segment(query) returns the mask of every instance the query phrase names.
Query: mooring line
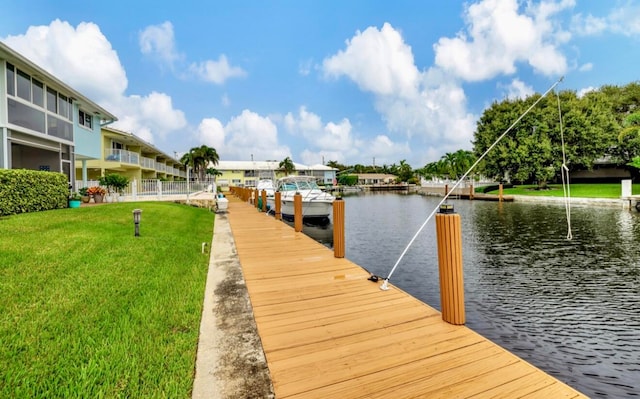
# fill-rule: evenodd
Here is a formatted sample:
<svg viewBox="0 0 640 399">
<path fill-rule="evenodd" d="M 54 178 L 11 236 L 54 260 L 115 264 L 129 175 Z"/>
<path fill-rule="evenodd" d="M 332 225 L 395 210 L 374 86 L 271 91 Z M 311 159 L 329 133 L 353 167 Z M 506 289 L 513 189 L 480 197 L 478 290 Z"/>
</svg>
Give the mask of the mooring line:
<svg viewBox="0 0 640 399">
<path fill-rule="evenodd" d="M 380 287 L 381 290 L 388 290 L 388 282 L 408 250 L 421 232 L 440 207 L 457 187 L 479 163 L 520 121 L 525 116 L 545 97 L 559 84 L 563 81 L 564 77 L 561 77 L 522 114 L 501 134 L 498 138 L 474 163 L 454 185 L 451 190 L 449 190 L 423 223 L 403 251 L 397 261 L 396 261 L 389 274 L 384 280 Z"/>
</svg>

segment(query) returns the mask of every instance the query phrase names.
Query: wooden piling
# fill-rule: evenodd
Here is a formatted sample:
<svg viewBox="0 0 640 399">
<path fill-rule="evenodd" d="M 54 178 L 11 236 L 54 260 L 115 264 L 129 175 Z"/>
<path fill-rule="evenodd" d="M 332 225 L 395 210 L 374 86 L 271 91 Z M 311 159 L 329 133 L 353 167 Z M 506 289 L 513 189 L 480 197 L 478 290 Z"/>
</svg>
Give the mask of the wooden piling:
<svg viewBox="0 0 640 399">
<path fill-rule="evenodd" d="M 254 206 L 257 208 L 255 209 L 261 210 L 260 207 L 260 203 L 259 198 L 260 194 L 258 189 L 257 188 L 253 190 Z"/>
<path fill-rule="evenodd" d="M 448 190 L 448 184 L 445 184 L 444 189 L 444 196 L 446 196 L 447 195 L 449 191 Z"/>
<path fill-rule="evenodd" d="M 453 212 L 453 207 L 449 204 L 450 209 L 441 209 L 440 213 L 436 214 L 436 229 L 437 237 L 440 283 L 441 311 L 443 320 L 451 324 L 458 325 L 465 325 L 464 290 L 463 279 L 462 256 L 461 224 L 459 215 Z"/>
<path fill-rule="evenodd" d="M 303 219 L 302 206 L 302 197 L 300 193 L 296 193 L 294 196 L 294 229 L 297 233 L 302 231 L 303 222 L 302 224 Z"/>
<path fill-rule="evenodd" d="M 499 198 L 499 202 L 502 202 L 503 200 L 503 185 L 501 182 L 499 185 L 499 195 L 498 193 Z"/>
<path fill-rule="evenodd" d="M 334 200 L 333 205 L 333 235 L 334 257 L 337 258 L 344 258 L 345 256 L 345 202 L 339 197 Z"/>
<path fill-rule="evenodd" d="M 469 188 L 469 199 L 472 200 L 474 199 L 474 187 L 472 182 Z"/>
<path fill-rule="evenodd" d="M 267 195 L 266 190 L 262 190 L 261 194 L 262 206 L 262 212 L 267 212 Z"/>
<path fill-rule="evenodd" d="M 282 219 L 281 206 L 281 192 L 277 191 L 279 192 L 275 192 L 275 196 L 274 200 L 275 204 L 275 218 L 276 220 L 280 220 Z"/>
</svg>

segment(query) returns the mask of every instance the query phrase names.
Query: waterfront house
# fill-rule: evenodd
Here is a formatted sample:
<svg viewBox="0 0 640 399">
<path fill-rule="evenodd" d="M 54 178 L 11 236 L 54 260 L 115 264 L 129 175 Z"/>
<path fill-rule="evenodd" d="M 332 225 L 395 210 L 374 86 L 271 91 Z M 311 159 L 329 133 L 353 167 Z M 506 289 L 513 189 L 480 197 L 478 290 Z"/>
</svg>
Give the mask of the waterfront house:
<svg viewBox="0 0 640 399">
<path fill-rule="evenodd" d="M 375 185 L 390 184 L 394 184 L 397 178 L 397 176 L 390 174 L 368 173 L 360 173 L 362 174 L 357 174 L 358 178 L 358 185 L 362 186 Z"/>
<path fill-rule="evenodd" d="M 88 181 L 95 181 L 101 176 L 112 173 L 119 174 L 128 177 L 130 181 L 137 180 L 156 179 L 172 181 L 177 180 L 185 180 L 187 176 L 186 167 L 179 162 L 176 155 L 172 156 L 161 151 L 151 144 L 132 133 L 119 130 L 112 127 L 103 127 L 100 132 L 100 140 L 97 146 L 99 156 L 91 160 L 84 159 L 76 161 L 75 168 L 78 175 L 82 175 L 82 185 L 86 186 Z"/>
<path fill-rule="evenodd" d="M 276 179 L 284 176 L 284 171 L 280 170 L 279 166 L 280 162 L 272 159 L 267 161 L 221 161 L 216 165 L 209 165 L 220 173 L 216 178 L 216 184 L 223 191 L 228 191 L 229 187 L 233 186 L 238 187 L 256 187 L 257 181 L 262 178 L 267 178 Z M 319 183 L 327 185 L 334 184 L 337 169 L 322 165 L 317 165 L 309 166 L 294 162 L 294 175 L 309 176 L 313 176 L 317 178 Z"/>
<path fill-rule="evenodd" d="M 25 169 L 60 172 L 68 176 L 68 181 L 72 184 L 76 181 L 74 162 L 100 158 L 101 127 L 116 121 L 116 117 L 74 89 L 5 44 L 0 41 L 0 168 L 9 169 Z"/>
</svg>

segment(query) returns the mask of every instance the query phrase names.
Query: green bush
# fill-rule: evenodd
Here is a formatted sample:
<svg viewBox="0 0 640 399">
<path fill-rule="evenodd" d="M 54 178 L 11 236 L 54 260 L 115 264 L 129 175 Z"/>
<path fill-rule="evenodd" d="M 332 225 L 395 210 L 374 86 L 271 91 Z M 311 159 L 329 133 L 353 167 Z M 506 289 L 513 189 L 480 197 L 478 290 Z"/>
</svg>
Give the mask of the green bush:
<svg viewBox="0 0 640 399">
<path fill-rule="evenodd" d="M 64 208 L 68 206 L 69 189 L 67 176 L 61 173 L 53 172 L 48 172 L 20 169 L 0 169 L 0 216 L 16 214 L 28 212 L 33 212 Z"/>
<path fill-rule="evenodd" d="M 338 183 L 342 185 L 348 186 L 352 186 L 357 185 L 358 181 L 358 176 L 356 175 L 342 175 L 338 177 Z"/>
<path fill-rule="evenodd" d="M 109 193 L 120 193 L 127 187 L 129 183 L 129 179 L 125 176 L 120 175 L 111 173 L 113 174 L 108 174 L 99 178 L 99 182 L 101 186 L 107 187 Z"/>
</svg>

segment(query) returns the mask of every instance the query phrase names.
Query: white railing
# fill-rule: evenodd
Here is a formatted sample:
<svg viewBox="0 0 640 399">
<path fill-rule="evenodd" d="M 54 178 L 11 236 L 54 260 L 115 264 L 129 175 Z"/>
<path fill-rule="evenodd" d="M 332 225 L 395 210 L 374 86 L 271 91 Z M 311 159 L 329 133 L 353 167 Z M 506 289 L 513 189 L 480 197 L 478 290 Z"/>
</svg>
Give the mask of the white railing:
<svg viewBox="0 0 640 399">
<path fill-rule="evenodd" d="M 141 167 L 149 169 L 155 169 L 156 165 L 156 161 L 154 159 L 146 157 L 140 157 L 140 163 Z"/>
<path fill-rule="evenodd" d="M 156 161 L 156 171 L 163 172 L 165 172 L 167 167 L 166 164 L 158 163 Z"/>
<path fill-rule="evenodd" d="M 212 182 L 163 181 L 155 179 L 143 179 L 141 180 L 133 179 L 123 191 L 124 201 L 167 200 L 187 198 L 187 195 L 205 191 L 210 191 L 213 187 Z M 100 186 L 99 181 L 93 180 L 86 181 L 86 187 L 96 186 Z M 81 180 L 76 180 L 76 190 L 85 186 Z"/>
<path fill-rule="evenodd" d="M 140 157 L 138 153 L 133 152 L 125 150 L 117 149 L 106 149 L 105 152 L 105 161 L 110 161 L 126 163 L 132 164 L 136 164 L 136 165 L 140 163 Z"/>
</svg>

